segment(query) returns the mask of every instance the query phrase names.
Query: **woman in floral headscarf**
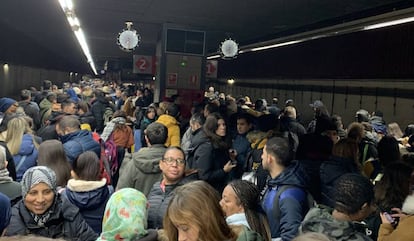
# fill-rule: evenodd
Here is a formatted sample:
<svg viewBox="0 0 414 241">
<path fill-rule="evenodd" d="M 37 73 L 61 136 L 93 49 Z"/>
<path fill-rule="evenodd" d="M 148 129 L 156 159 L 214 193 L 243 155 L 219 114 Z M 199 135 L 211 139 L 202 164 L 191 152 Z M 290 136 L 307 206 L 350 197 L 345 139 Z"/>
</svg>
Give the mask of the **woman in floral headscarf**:
<svg viewBox="0 0 414 241">
<path fill-rule="evenodd" d="M 110 241 L 115 241 L 119 240 L 128 241 L 156 241 L 158 238 L 158 233 L 154 230 L 146 230 L 147 222 L 147 200 L 144 194 L 132 188 L 123 188 L 114 193 L 107 202 L 102 225 L 102 232 L 97 241 L 101 241 L 105 240 Z"/>
</svg>

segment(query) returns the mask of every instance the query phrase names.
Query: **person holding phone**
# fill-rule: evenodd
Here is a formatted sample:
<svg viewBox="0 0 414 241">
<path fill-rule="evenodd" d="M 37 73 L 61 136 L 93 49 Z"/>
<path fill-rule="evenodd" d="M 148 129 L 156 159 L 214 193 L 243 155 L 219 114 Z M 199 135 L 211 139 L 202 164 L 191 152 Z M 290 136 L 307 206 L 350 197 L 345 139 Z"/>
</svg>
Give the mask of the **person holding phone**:
<svg viewBox="0 0 414 241">
<path fill-rule="evenodd" d="M 414 194 L 410 194 L 406 199 L 401 209 L 397 208 L 392 209 L 395 213 L 391 214 L 384 212 L 380 213 L 382 223 L 379 230 L 378 237 L 377 241 L 389 241 L 393 240 L 404 241 L 408 241 L 413 240 L 414 234 L 414 229 L 412 228 L 414 225 Z M 399 217 L 399 221 L 397 227 L 395 220 Z"/>
</svg>

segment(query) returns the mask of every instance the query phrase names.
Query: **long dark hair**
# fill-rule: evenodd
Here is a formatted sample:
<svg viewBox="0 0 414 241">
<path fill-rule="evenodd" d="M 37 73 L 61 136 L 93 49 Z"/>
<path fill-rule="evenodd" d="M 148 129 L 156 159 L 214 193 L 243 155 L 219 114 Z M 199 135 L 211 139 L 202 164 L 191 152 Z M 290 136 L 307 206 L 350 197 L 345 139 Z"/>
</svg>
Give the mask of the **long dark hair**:
<svg viewBox="0 0 414 241">
<path fill-rule="evenodd" d="M 219 113 L 215 112 L 208 115 L 203 126 L 203 130 L 208 138 L 209 138 L 215 148 L 223 149 L 227 149 L 229 147 L 229 143 L 227 142 L 227 138 L 225 137 L 218 136 L 215 132 L 218 128 L 218 121 L 221 119 L 225 120 Z M 227 132 L 226 135 L 227 137 Z"/>
<path fill-rule="evenodd" d="M 65 187 L 67 183 L 71 176 L 70 174 L 71 166 L 66 157 L 63 145 L 60 141 L 56 140 L 46 140 L 40 144 L 38 152 L 38 157 L 37 164 L 40 166 L 46 166 L 52 169 L 56 173 L 57 185 L 61 187 Z"/>
<path fill-rule="evenodd" d="M 243 180 L 235 180 L 228 184 L 234 191 L 237 197 L 238 204 L 243 205 L 245 215 L 249 225 L 252 230 L 258 233 L 267 241 L 271 241 L 271 236 L 269 224 L 265 213 L 260 204 L 260 191 L 256 185 L 250 182 Z"/>
<path fill-rule="evenodd" d="M 382 211 L 390 211 L 390 209 L 394 207 L 401 208 L 403 203 L 405 199 L 410 193 L 410 188 L 411 174 L 414 169 L 407 164 L 402 162 L 396 162 L 388 165 L 386 169 L 384 170 L 384 174 L 380 181 L 376 183 L 374 188 L 375 194 L 375 199 L 376 203 Z"/>
<path fill-rule="evenodd" d="M 79 180 L 90 181 L 99 181 L 101 177 L 99 158 L 94 151 L 87 151 L 77 156 L 79 157 L 75 159 L 73 163 L 73 170 L 77 176 Z"/>
</svg>

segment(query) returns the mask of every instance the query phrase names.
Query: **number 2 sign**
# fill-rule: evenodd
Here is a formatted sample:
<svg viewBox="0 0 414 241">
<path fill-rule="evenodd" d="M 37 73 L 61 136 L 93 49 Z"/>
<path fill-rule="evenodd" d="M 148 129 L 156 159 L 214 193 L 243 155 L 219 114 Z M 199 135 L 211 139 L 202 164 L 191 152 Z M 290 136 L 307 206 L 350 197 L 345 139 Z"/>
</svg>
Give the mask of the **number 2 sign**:
<svg viewBox="0 0 414 241">
<path fill-rule="evenodd" d="M 133 69 L 133 73 L 152 74 L 153 70 L 152 69 L 153 65 L 152 67 L 153 60 L 152 62 L 152 56 L 134 55 L 134 62 Z"/>
</svg>

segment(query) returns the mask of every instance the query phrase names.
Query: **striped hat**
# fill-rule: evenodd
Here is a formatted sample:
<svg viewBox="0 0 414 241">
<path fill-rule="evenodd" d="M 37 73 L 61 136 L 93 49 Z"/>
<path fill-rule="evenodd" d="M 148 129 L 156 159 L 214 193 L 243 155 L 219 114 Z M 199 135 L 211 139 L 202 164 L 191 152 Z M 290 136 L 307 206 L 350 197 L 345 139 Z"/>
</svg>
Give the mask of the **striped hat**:
<svg viewBox="0 0 414 241">
<path fill-rule="evenodd" d="M 43 183 L 47 184 L 53 191 L 55 193 L 57 192 L 56 175 L 54 171 L 48 167 L 44 166 L 35 166 L 33 167 L 28 169 L 24 174 L 21 182 L 22 190 L 22 194 L 23 198 L 25 197 L 27 193 L 32 187 L 36 185 L 36 184 Z"/>
</svg>

